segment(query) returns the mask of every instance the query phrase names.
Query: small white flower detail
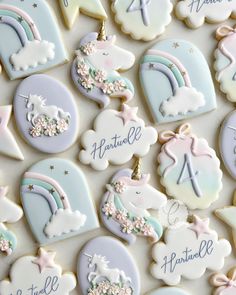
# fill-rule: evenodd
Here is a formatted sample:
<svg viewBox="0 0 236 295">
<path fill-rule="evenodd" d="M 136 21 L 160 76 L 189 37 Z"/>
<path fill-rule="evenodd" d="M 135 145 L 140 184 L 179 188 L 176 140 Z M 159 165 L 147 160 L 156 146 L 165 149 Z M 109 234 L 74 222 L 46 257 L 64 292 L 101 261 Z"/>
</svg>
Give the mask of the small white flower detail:
<svg viewBox="0 0 236 295">
<path fill-rule="evenodd" d="M 42 128 L 43 129 L 47 127 L 47 121 L 45 117 L 43 116 L 38 117 L 35 121 L 35 125 L 37 125 L 37 126 Z"/>
<path fill-rule="evenodd" d="M 0 251 L 4 252 L 8 252 L 8 251 L 11 247 L 10 246 L 10 242 L 9 241 L 5 239 L 1 239 L 0 242 Z"/>
<path fill-rule="evenodd" d="M 121 229 L 122 227 L 122 232 L 124 233 L 131 234 L 134 229 L 134 227 L 131 221 L 127 219 L 123 224 L 122 222 Z"/>
<path fill-rule="evenodd" d="M 69 126 L 66 120 L 64 119 L 60 119 L 57 123 L 56 127 L 58 131 L 58 133 L 62 133 L 67 130 L 68 130 L 68 126 Z"/>
<path fill-rule="evenodd" d="M 37 124 L 31 128 L 29 132 L 32 137 L 37 138 L 35 137 L 40 137 L 42 134 L 43 129 L 41 125 L 39 124 Z"/>
<path fill-rule="evenodd" d="M 119 294 L 120 289 L 121 288 L 116 285 L 111 285 L 109 289 L 108 294 L 115 295 Z"/>
<path fill-rule="evenodd" d="M 104 282 L 99 283 L 97 289 L 100 295 L 101 294 L 106 294 L 110 286 L 110 285 L 109 283 L 104 281 Z"/>
<path fill-rule="evenodd" d="M 100 295 L 99 291 L 96 289 L 89 289 L 88 291 L 88 295 Z"/>
<path fill-rule="evenodd" d="M 77 73 L 81 76 L 83 77 L 89 74 L 89 66 L 84 63 L 78 63 L 77 66 Z"/>
<path fill-rule="evenodd" d="M 109 95 L 113 93 L 114 93 L 114 87 L 113 83 L 109 82 L 106 82 L 101 85 L 101 90 L 102 90 L 104 94 L 108 94 Z"/>
<path fill-rule="evenodd" d="M 153 229 L 151 225 L 145 224 L 141 229 L 142 234 L 145 236 L 152 236 L 153 234 Z"/>
<path fill-rule="evenodd" d="M 90 90 L 94 87 L 94 83 L 92 79 L 88 76 L 89 77 L 83 77 L 83 81 L 82 79 L 81 84 L 85 89 Z"/>
<path fill-rule="evenodd" d="M 115 80 L 113 84 L 114 86 L 114 91 L 117 92 L 121 92 L 125 90 L 126 86 L 125 82 L 123 81 L 125 80 L 116 80 L 116 82 Z"/>
<path fill-rule="evenodd" d="M 88 56 L 89 55 L 94 54 L 92 53 L 96 52 L 96 46 L 94 42 L 89 42 L 85 45 L 80 47 L 80 49 L 84 54 Z"/>
<path fill-rule="evenodd" d="M 115 191 L 116 192 L 120 194 L 124 192 L 126 188 L 126 186 L 122 181 L 118 181 L 114 183 L 113 182 L 113 186 Z"/>
<path fill-rule="evenodd" d="M 121 223 L 125 222 L 127 219 L 127 214 L 123 211 L 117 210 L 119 211 L 116 211 L 115 217 L 117 220 L 118 221 Z"/>
<path fill-rule="evenodd" d="M 105 71 L 101 70 L 97 70 L 95 73 L 94 77 L 95 81 L 99 82 L 100 83 L 104 82 L 106 78 L 107 74 Z"/>
<path fill-rule="evenodd" d="M 144 227 L 146 223 L 144 219 L 145 218 L 137 217 L 133 223 L 133 224 L 136 229 L 140 230 Z"/>
<path fill-rule="evenodd" d="M 56 124 L 52 123 L 49 123 L 46 128 L 44 132 L 44 135 L 51 137 L 55 135 L 56 133 L 57 135 Z"/>
<path fill-rule="evenodd" d="M 103 213 L 107 216 L 112 216 L 116 211 L 116 209 L 113 203 L 111 202 L 107 202 L 103 207 L 102 209 Z"/>
</svg>

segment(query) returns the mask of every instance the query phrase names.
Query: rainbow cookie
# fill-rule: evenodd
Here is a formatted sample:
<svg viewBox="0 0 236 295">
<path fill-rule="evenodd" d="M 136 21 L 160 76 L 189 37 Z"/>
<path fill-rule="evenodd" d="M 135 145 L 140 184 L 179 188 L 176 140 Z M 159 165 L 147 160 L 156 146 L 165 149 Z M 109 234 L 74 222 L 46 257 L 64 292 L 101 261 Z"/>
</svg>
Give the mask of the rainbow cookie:
<svg viewBox="0 0 236 295">
<path fill-rule="evenodd" d="M 91 199 L 87 183 L 80 169 L 70 161 L 56 158 L 52 158 L 39 162 L 30 168 L 23 176 L 21 184 L 21 198 L 23 205 L 24 211 L 30 227 L 38 243 L 43 244 L 47 244 L 80 234 L 99 227 L 97 217 Z"/>
<path fill-rule="evenodd" d="M 115 19 L 118 24 L 120 24 L 123 32 L 132 36 L 132 38 L 139 40 L 149 41 L 164 33 L 166 27 L 171 21 L 171 14 L 173 6 L 170 0 L 158 0 L 160 1 L 152 0 L 112 0 L 112 9 L 115 14 Z"/>
<path fill-rule="evenodd" d="M 69 295 L 72 290 L 76 287 L 76 279 L 73 273 L 63 273 L 61 266 L 55 263 L 54 260 L 56 254 L 55 252 L 47 251 L 42 248 L 40 248 L 37 256 L 24 256 L 16 260 L 11 267 L 9 274 L 9 278 L 5 279 L 0 282 L 0 294 L 3 295 L 14 294 L 18 295 L 25 294 L 40 294 L 63 295 Z"/>
<path fill-rule="evenodd" d="M 203 114 L 216 109 L 216 100 L 214 87 L 209 68 L 204 56 L 194 45 L 189 42 L 177 39 L 166 39 L 158 43 L 146 52 L 140 63 L 140 79 L 143 90 L 146 97 L 155 121 L 161 123 L 176 121 Z"/>
<path fill-rule="evenodd" d="M 82 294 L 84 295 L 95 294 L 112 294 L 107 290 L 112 290 L 113 295 L 125 294 L 140 295 L 140 277 L 135 261 L 125 247 L 121 242 L 113 238 L 105 236 L 102 236 L 89 241 L 83 248 L 80 253 L 78 262 L 77 271 L 78 280 Z"/>
<path fill-rule="evenodd" d="M 18 78 L 24 77 L 36 72 L 43 71 L 63 63 L 67 61 L 67 54 L 62 41 L 55 17 L 46 1 L 42 0 L 31 1 L 33 0 L 22 1 L 8 0 L 2 0 L 0 3 L 0 34 L 4 42 L 0 42 L 1 61 L 11 80 Z"/>
<path fill-rule="evenodd" d="M 159 163 L 158 172 L 161 177 L 161 183 L 166 189 L 168 195 L 183 202 L 191 209 L 204 209 L 208 207 L 219 198 L 219 194 L 222 188 L 222 172 L 220 168 L 220 162 L 216 155 L 215 151 L 210 147 L 205 139 L 199 138 L 192 134 L 190 124 L 185 123 L 179 127 L 176 133 L 171 131 L 164 131 L 159 134 L 159 141 L 163 144 L 158 159 Z"/>
<path fill-rule="evenodd" d="M 106 13 L 100 1 L 101 0 L 59 0 L 59 2 L 64 18 L 66 25 L 70 30 L 73 26 L 75 22 L 76 16 L 81 12 L 82 12 L 87 15 L 93 17 L 97 19 L 106 19 L 107 17 Z"/>
</svg>

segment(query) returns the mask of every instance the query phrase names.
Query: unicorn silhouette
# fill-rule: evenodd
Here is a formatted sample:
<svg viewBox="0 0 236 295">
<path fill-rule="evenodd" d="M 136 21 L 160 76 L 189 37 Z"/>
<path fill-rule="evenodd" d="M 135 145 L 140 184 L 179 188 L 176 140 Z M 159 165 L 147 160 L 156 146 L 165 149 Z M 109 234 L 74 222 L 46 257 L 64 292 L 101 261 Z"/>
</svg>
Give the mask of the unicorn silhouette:
<svg viewBox="0 0 236 295">
<path fill-rule="evenodd" d="M 157 210 L 166 204 L 167 199 L 165 195 L 157 190 L 148 183 L 150 176 L 149 174 L 142 174 L 140 179 L 132 179 L 133 170 L 129 169 L 122 169 L 113 178 L 111 184 L 107 184 L 107 191 L 102 199 L 100 211 L 103 222 L 109 230 L 126 241 L 131 244 L 135 242 L 137 235 L 149 237 L 154 243 L 162 236 L 162 227 L 158 221 L 158 220 L 151 216 L 148 210 L 151 209 Z"/>
<path fill-rule="evenodd" d="M 102 107 L 106 107 L 110 102 L 110 98 L 117 97 L 128 101 L 132 99 L 134 95 L 134 89 L 132 84 L 128 79 L 121 77 L 118 71 L 123 71 L 127 70 L 133 66 L 135 59 L 134 55 L 130 52 L 123 49 L 115 45 L 116 37 L 114 36 L 102 37 L 101 34 L 95 33 L 90 33 L 83 38 L 80 43 L 79 48 L 76 52 L 76 57 L 72 66 L 71 74 L 75 84 L 81 93 L 100 104 Z"/>
</svg>

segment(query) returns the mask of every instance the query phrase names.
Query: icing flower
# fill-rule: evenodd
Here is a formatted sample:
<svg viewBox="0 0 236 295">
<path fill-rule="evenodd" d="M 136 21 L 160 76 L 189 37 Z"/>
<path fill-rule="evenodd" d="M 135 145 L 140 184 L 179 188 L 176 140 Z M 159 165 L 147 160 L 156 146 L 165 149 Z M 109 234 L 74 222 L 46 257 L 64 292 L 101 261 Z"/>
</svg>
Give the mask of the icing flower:
<svg viewBox="0 0 236 295">
<path fill-rule="evenodd" d="M 107 73 L 105 71 L 101 70 L 97 70 L 95 73 L 94 79 L 96 79 L 94 80 L 100 83 L 104 82 L 105 78 L 106 80 Z"/>
<path fill-rule="evenodd" d="M 119 193 L 120 194 L 124 192 L 126 188 L 126 185 L 121 181 L 117 181 L 119 182 L 115 182 L 113 185 L 115 192 Z"/>
<path fill-rule="evenodd" d="M 109 82 L 106 82 L 101 85 L 101 90 L 102 90 L 104 94 L 108 94 L 109 95 L 113 93 L 114 93 L 114 87 L 113 83 Z"/>
<path fill-rule="evenodd" d="M 45 117 L 43 116 L 38 117 L 35 121 L 35 125 L 37 125 L 37 126 L 42 128 L 43 129 L 47 127 L 47 121 Z"/>
<path fill-rule="evenodd" d="M 151 225 L 145 224 L 141 229 L 142 234 L 145 236 L 151 236 L 153 233 L 153 229 Z"/>
<path fill-rule="evenodd" d="M 10 246 L 10 242 L 9 241 L 5 239 L 1 239 L 0 242 L 0 251 L 4 252 L 8 252 L 9 251 L 11 247 Z"/>
<path fill-rule="evenodd" d="M 122 288 L 119 293 L 119 295 L 131 295 L 132 293 L 132 292 L 131 288 Z"/>
<path fill-rule="evenodd" d="M 83 77 L 83 81 L 82 79 L 81 84 L 85 89 L 90 90 L 94 87 L 94 82 L 88 75 L 87 77 Z"/>
<path fill-rule="evenodd" d="M 120 92 L 124 91 L 125 87 L 126 89 L 126 85 L 124 81 L 125 80 L 117 80 L 113 82 L 115 92 Z"/>
<path fill-rule="evenodd" d="M 136 229 L 140 230 L 141 229 L 145 226 L 146 223 L 144 218 L 138 217 L 137 217 L 134 222 L 133 224 L 135 228 Z"/>
<path fill-rule="evenodd" d="M 122 232 L 124 233 L 131 234 L 134 229 L 134 227 L 132 221 L 131 222 L 128 218 L 124 223 L 121 224 Z"/>
<path fill-rule="evenodd" d="M 103 207 L 102 209 L 103 213 L 107 216 L 112 216 L 116 211 L 116 209 L 113 203 L 111 202 L 107 202 Z"/>
<path fill-rule="evenodd" d="M 69 126 L 66 120 L 64 119 L 60 119 L 57 123 L 56 127 L 59 133 L 63 133 L 64 131 L 68 130 L 68 126 Z"/>
<path fill-rule="evenodd" d="M 56 128 L 56 124 L 52 123 L 49 123 L 46 128 L 44 132 L 44 135 L 51 137 L 55 135 L 57 132 Z"/>
<path fill-rule="evenodd" d="M 42 130 L 43 130 L 41 125 L 39 124 L 38 126 L 38 124 L 34 126 L 30 129 L 30 132 L 29 132 L 32 137 L 37 138 L 35 137 L 40 137 L 42 134 Z"/>
<path fill-rule="evenodd" d="M 88 295 L 100 295 L 99 291 L 95 289 L 89 289 L 88 291 Z"/>
<path fill-rule="evenodd" d="M 123 211 L 118 210 L 117 212 L 116 210 L 115 216 L 116 220 L 118 220 L 120 222 L 125 222 L 127 219 L 127 214 Z"/>
<path fill-rule="evenodd" d="M 104 282 L 99 283 L 99 284 L 97 288 L 97 289 L 100 293 L 98 294 L 106 294 L 110 286 L 109 283 L 104 281 Z"/>
<path fill-rule="evenodd" d="M 111 285 L 108 291 L 108 294 L 116 295 L 119 294 L 120 288 L 119 286 L 112 284 L 114 285 Z"/>
<path fill-rule="evenodd" d="M 85 76 L 89 74 L 89 66 L 82 62 L 80 63 L 78 63 L 77 66 L 77 73 L 82 76 Z"/>
<path fill-rule="evenodd" d="M 80 49 L 84 54 L 88 56 L 89 55 L 93 54 L 96 50 L 96 46 L 94 42 L 89 42 L 85 45 L 80 47 Z"/>
</svg>

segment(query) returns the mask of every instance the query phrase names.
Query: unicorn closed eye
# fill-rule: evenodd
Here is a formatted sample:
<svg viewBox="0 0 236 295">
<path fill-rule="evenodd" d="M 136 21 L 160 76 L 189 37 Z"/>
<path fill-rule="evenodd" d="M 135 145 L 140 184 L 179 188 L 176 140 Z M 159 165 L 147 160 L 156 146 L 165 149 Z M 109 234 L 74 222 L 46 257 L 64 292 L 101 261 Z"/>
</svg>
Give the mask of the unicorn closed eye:
<svg viewBox="0 0 236 295">
<path fill-rule="evenodd" d="M 73 80 L 79 91 L 89 98 L 99 103 L 102 107 L 106 107 L 110 103 L 110 99 L 115 97 L 125 99 L 123 100 L 128 101 L 132 99 L 134 95 L 134 89 L 132 84 L 128 79 L 121 77 L 118 71 L 123 71 L 127 70 L 133 66 L 135 59 L 134 55 L 130 52 L 123 49 L 115 45 L 116 39 L 115 35 L 106 37 L 104 31 L 104 27 L 102 27 L 100 34 L 95 33 L 91 33 L 85 36 L 80 42 L 79 48 L 76 52 L 76 58 L 73 63 L 71 72 Z"/>
<path fill-rule="evenodd" d="M 107 191 L 103 197 L 100 210 L 102 219 L 107 228 L 117 235 L 131 244 L 135 242 L 137 235 L 149 237 L 154 243 L 162 236 L 162 227 L 156 218 L 152 217 L 148 210 L 151 209 L 157 210 L 166 204 L 167 199 L 165 195 L 157 190 L 148 183 L 150 176 L 149 174 L 142 174 L 140 179 L 132 179 L 132 170 L 128 169 L 123 169 L 116 174 L 113 178 L 111 184 L 107 185 Z"/>
</svg>

